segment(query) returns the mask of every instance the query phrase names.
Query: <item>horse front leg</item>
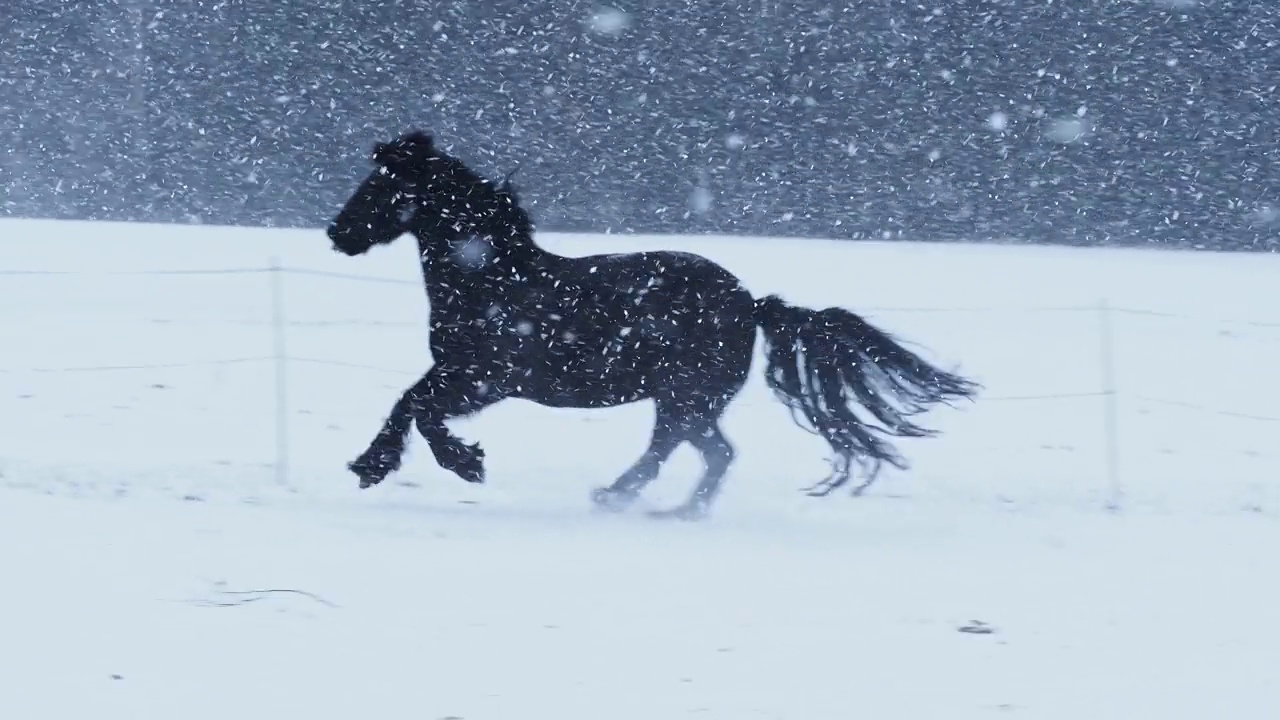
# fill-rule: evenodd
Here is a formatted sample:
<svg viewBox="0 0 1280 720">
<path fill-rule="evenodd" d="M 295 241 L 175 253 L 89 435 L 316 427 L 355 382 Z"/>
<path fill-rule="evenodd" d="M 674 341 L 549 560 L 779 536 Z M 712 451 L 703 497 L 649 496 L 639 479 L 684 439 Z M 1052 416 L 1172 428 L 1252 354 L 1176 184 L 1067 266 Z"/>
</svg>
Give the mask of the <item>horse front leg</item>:
<svg viewBox="0 0 1280 720">
<path fill-rule="evenodd" d="M 348 469 L 359 478 L 359 488 L 364 489 L 380 483 L 390 474 L 399 469 L 405 448 L 408 433 L 412 425 L 413 417 L 412 406 L 414 399 L 414 392 L 419 384 L 415 385 L 406 390 L 393 406 L 382 427 L 375 436 L 366 450 L 358 457 L 348 464 Z"/>
<path fill-rule="evenodd" d="M 469 482 L 478 483 L 484 480 L 483 451 L 478 444 L 467 444 L 451 433 L 445 425 L 446 420 L 468 416 L 503 399 L 495 385 L 478 380 L 476 373 L 437 364 L 401 396 L 367 450 L 347 467 L 360 479 L 360 488 L 366 488 L 379 483 L 400 467 L 410 425 L 415 422 L 420 433 L 427 442 L 438 464 Z"/>
</svg>

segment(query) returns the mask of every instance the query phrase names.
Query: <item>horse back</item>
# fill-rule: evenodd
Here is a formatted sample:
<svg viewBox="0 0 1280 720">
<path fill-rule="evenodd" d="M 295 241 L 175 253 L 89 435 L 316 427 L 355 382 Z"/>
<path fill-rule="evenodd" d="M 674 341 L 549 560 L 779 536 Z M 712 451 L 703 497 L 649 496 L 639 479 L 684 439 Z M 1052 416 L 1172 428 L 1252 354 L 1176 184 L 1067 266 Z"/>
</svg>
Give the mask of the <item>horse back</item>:
<svg viewBox="0 0 1280 720">
<path fill-rule="evenodd" d="M 550 405 L 599 406 L 639 400 L 658 387 L 668 387 L 692 367 L 714 368 L 721 353 L 749 358 L 755 335 L 754 301 L 735 275 L 708 258 L 687 252 L 659 251 L 552 258 L 540 267 L 523 269 L 507 281 L 461 283 L 453 287 L 467 290 L 442 296 L 443 307 L 433 308 L 431 346 L 436 359 L 476 368 L 477 375 L 496 378 L 511 375 L 506 394 L 525 396 Z"/>
</svg>

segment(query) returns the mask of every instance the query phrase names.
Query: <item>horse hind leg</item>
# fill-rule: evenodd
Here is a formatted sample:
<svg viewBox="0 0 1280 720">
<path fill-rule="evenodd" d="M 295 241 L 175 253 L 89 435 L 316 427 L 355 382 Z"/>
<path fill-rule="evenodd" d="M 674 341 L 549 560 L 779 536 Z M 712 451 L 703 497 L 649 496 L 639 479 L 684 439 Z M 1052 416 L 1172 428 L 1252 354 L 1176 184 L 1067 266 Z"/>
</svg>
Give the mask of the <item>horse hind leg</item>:
<svg viewBox="0 0 1280 720">
<path fill-rule="evenodd" d="M 736 451 L 719 426 L 718 420 L 713 419 L 709 423 L 703 422 L 688 425 L 687 438 L 702 456 L 704 470 L 697 485 L 685 503 L 674 508 L 651 512 L 653 517 L 689 520 L 699 520 L 705 517 L 719 494 L 728 469 L 736 457 Z"/>
<path fill-rule="evenodd" d="M 719 374 L 711 376 L 698 386 L 698 391 L 682 399 L 678 404 L 680 417 L 677 433 L 700 452 L 704 468 L 697 485 L 685 503 L 671 509 L 651 512 L 652 517 L 699 520 L 705 517 L 720 493 L 724 478 L 737 453 L 721 429 L 720 420 L 727 406 L 743 388 L 749 367 L 751 344 L 754 340 L 754 328 L 742 337 L 747 362 L 734 365 L 721 365 Z"/>
<path fill-rule="evenodd" d="M 657 402 L 654 428 L 649 445 L 640 458 L 611 485 L 593 490 L 592 501 L 603 510 L 618 511 L 625 509 L 637 498 L 642 489 L 657 477 L 663 465 L 684 439 L 683 425 L 667 403 Z"/>
</svg>

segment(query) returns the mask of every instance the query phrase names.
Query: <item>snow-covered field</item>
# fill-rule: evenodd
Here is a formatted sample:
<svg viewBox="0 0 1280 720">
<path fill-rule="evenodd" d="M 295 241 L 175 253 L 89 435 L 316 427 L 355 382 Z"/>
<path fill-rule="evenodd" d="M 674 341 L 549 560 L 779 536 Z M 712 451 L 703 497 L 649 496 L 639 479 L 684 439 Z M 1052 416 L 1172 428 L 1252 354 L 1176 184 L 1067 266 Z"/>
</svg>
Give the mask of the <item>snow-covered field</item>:
<svg viewBox="0 0 1280 720">
<path fill-rule="evenodd" d="M 1272 718 L 1280 704 L 1280 525 L 1278 521 L 1280 312 L 1274 302 L 1280 258 L 1147 251 L 815 242 L 793 240 L 543 235 L 543 243 L 569 254 L 668 246 L 706 253 L 739 273 L 756 293 L 779 292 L 797 303 L 845 305 L 983 381 L 987 390 L 975 405 L 930 416 L 941 438 L 901 443 L 916 467 L 886 474 L 867 497 L 810 499 L 798 491 L 826 472 L 824 443 L 796 427 L 756 374 L 724 424 L 740 452 L 714 516 L 701 525 L 592 514 L 586 495 L 624 470 L 646 446 L 652 409 L 647 404 L 602 411 L 559 411 L 511 401 L 454 427 L 488 451 L 489 484 L 473 488 L 438 470 L 415 436 L 405 468 L 383 486 L 361 492 L 343 465 L 364 447 L 401 389 L 425 368 L 425 303 L 409 241 L 355 260 L 331 254 L 322 232 L 7 221 L 0 223 L 0 718 L 384 718 L 565 720 L 942 718 Z M 265 268 L 273 255 L 292 271 L 283 273 L 290 466 L 284 485 L 274 475 L 277 388 L 269 272 L 188 272 Z M 699 469 L 695 452 L 683 447 L 645 497 L 651 507 L 683 500 Z M 1102 299 L 1108 301 L 1116 399 L 1117 497 L 1108 466 Z"/>
</svg>

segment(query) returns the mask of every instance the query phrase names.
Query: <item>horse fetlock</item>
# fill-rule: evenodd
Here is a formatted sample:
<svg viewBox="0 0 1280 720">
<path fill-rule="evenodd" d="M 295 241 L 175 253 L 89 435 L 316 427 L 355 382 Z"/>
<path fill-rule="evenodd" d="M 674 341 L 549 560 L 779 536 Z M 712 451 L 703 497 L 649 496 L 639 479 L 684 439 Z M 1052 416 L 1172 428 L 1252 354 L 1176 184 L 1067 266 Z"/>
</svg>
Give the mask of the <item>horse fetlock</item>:
<svg viewBox="0 0 1280 720">
<path fill-rule="evenodd" d="M 591 494 L 591 501 L 600 509 L 612 512 L 619 512 L 628 508 L 638 498 L 638 492 L 634 490 L 619 489 L 612 487 L 600 487 L 593 490 Z"/>
<path fill-rule="evenodd" d="M 483 483 L 485 478 L 484 459 L 485 453 L 478 443 L 466 444 L 459 442 L 453 442 L 441 452 L 438 461 L 443 468 L 456 474 L 464 480 L 470 483 Z"/>
<path fill-rule="evenodd" d="M 359 485 L 362 490 L 382 482 L 388 475 L 399 467 L 399 457 L 390 454 L 373 451 L 367 451 L 348 465 L 348 469 L 359 478 Z"/>
</svg>

